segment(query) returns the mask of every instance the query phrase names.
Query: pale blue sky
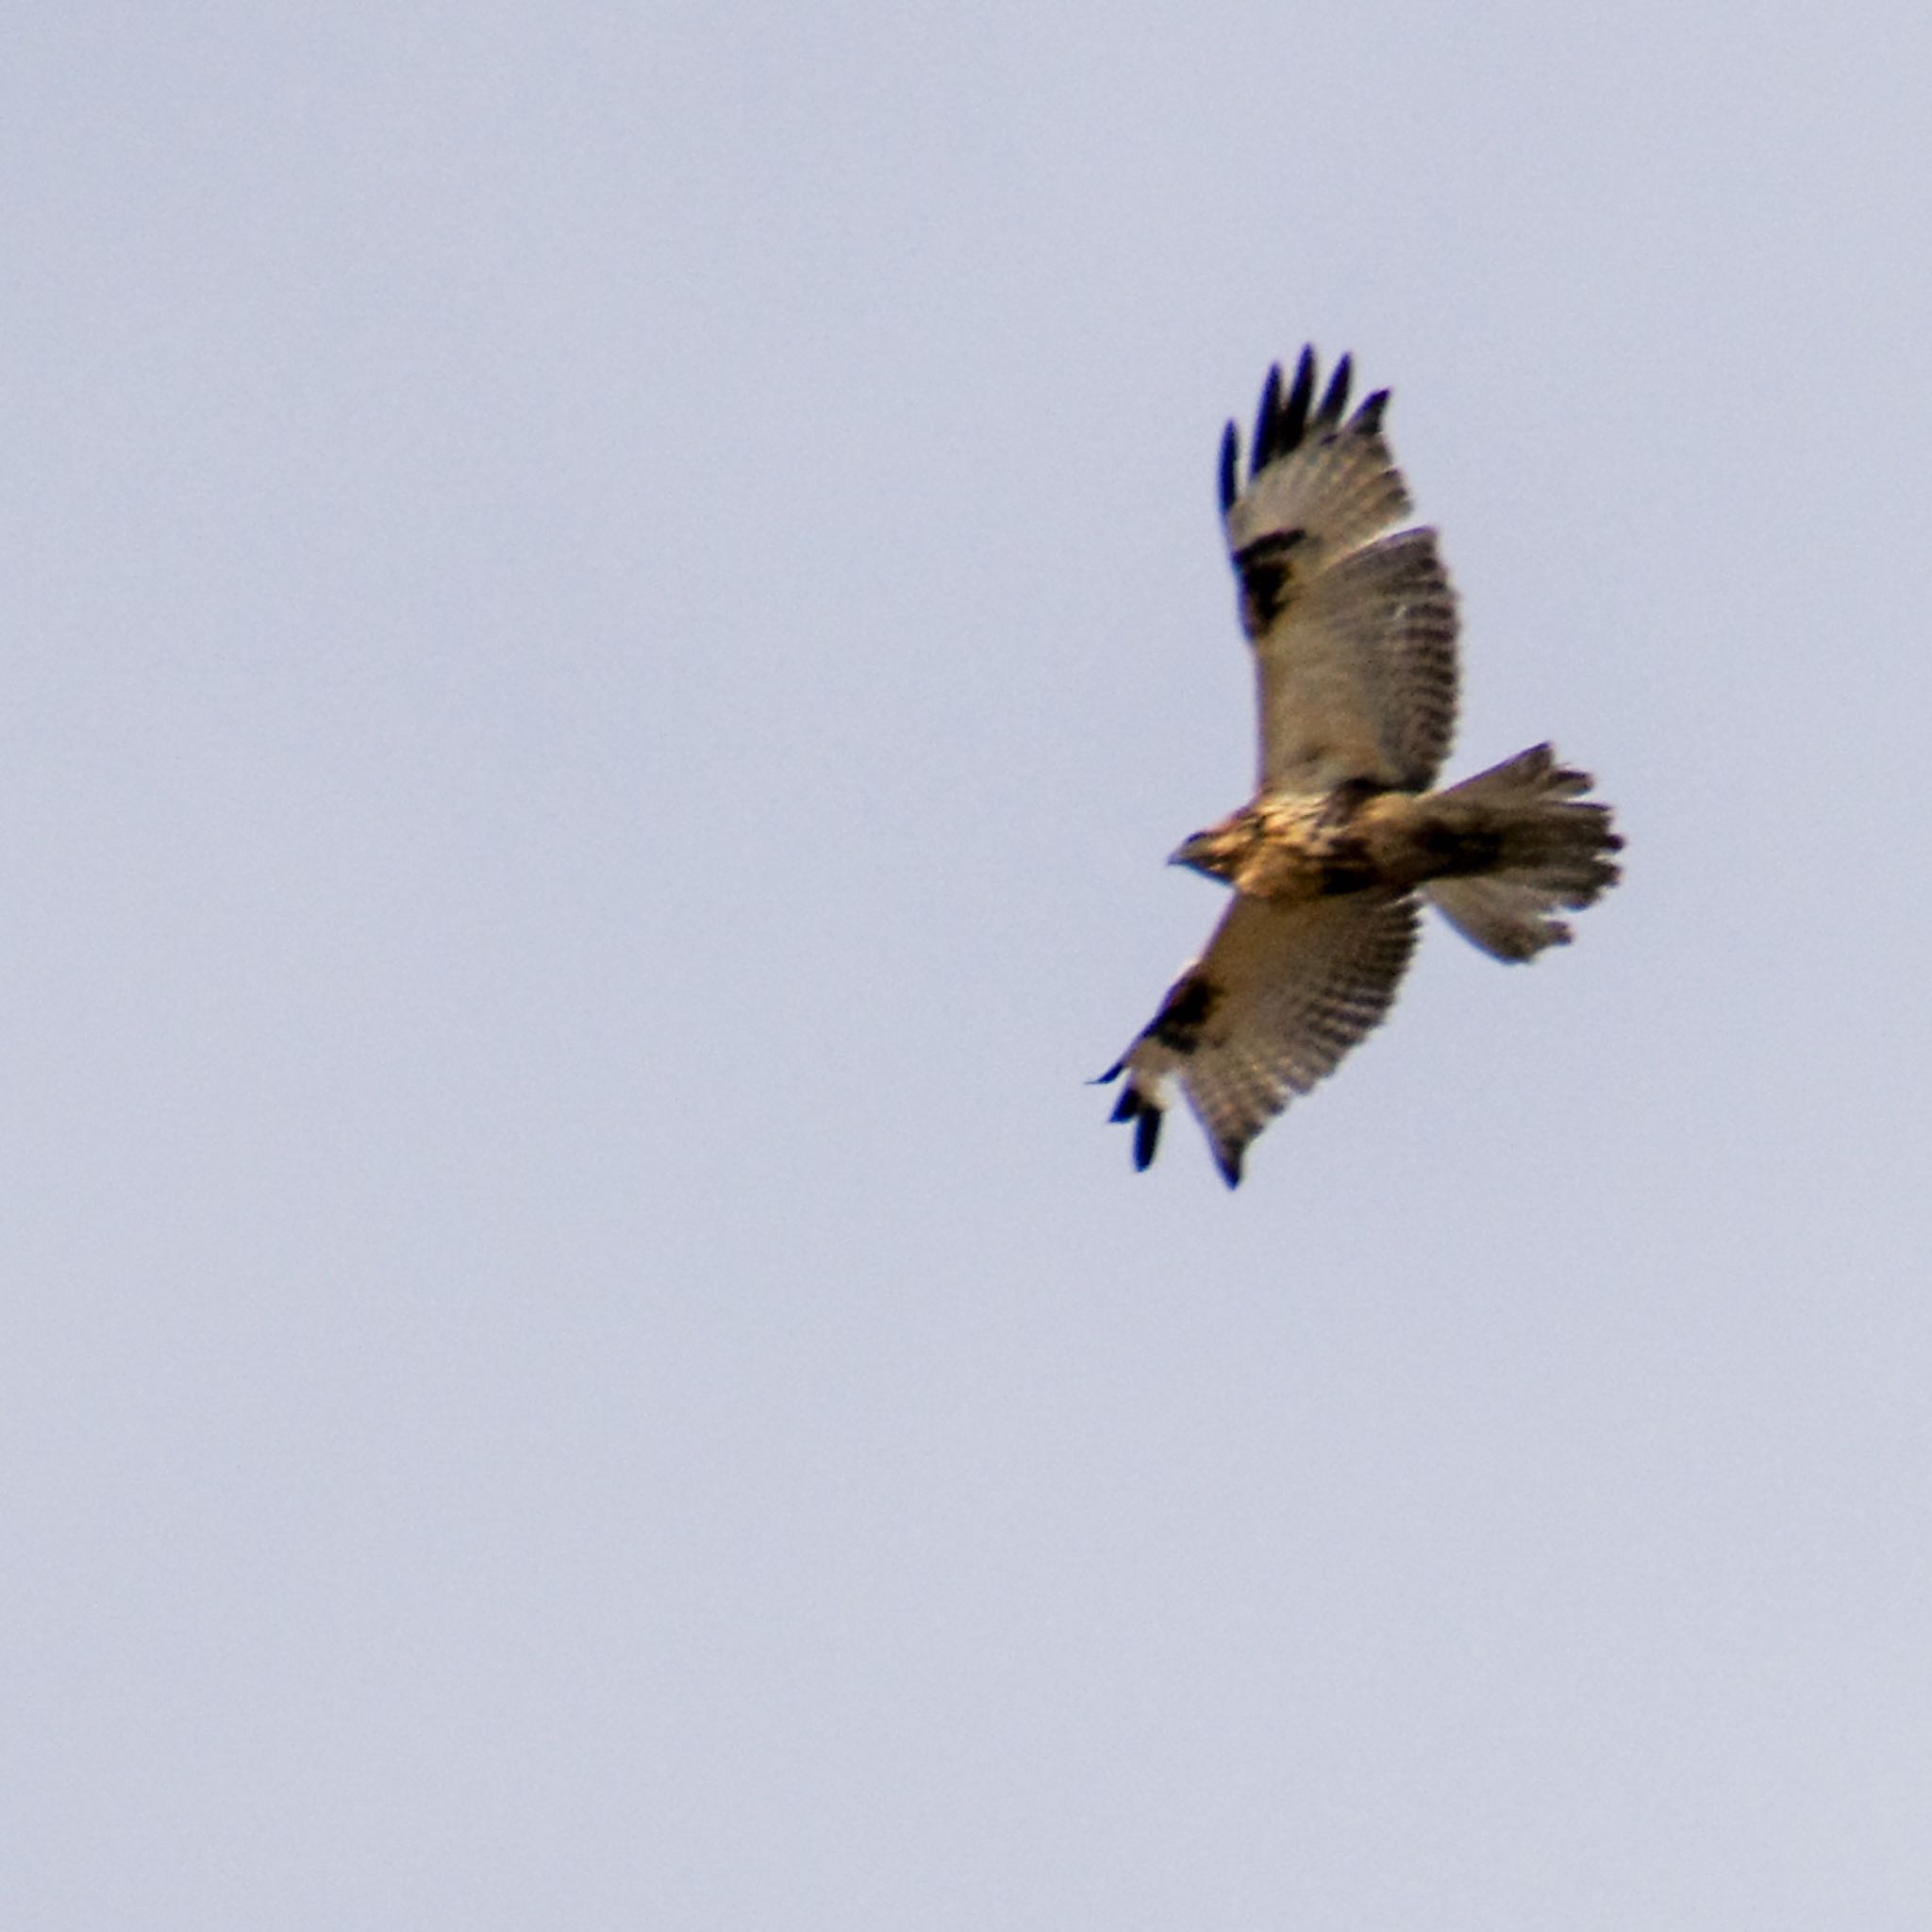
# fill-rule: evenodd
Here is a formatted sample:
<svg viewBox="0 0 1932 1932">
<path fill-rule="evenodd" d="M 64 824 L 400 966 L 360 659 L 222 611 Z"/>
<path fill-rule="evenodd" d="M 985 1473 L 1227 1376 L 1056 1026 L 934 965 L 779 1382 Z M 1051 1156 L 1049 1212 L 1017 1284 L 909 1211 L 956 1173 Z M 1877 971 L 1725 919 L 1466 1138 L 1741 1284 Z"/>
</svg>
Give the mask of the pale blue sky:
<svg viewBox="0 0 1932 1932">
<path fill-rule="evenodd" d="M 5 662 L 0 1425 L 0 1918 L 18 1926 L 1099 1932 L 1343 1926 L 1379 1932 L 1919 1932 L 1932 1918 L 1932 1407 L 1924 769 L 1932 659 L 1919 575 L 1932 507 L 1932 25 L 1920 8 L 1515 7 L 518 7 L 20 6 L 0 59 Z M 1629 874 L 1565 952 L 1510 973 L 1432 929 L 1390 1026 L 1262 1140 L 1231 1197 L 1185 1121 L 1143 1177 L 1091 1088 L 1215 916 L 1216 889 L 1160 861 L 1249 785 L 1250 694 L 1212 502 L 1218 432 L 1302 340 L 1355 353 L 1465 600 L 1464 772 L 1550 735 L 1619 805 Z"/>
</svg>

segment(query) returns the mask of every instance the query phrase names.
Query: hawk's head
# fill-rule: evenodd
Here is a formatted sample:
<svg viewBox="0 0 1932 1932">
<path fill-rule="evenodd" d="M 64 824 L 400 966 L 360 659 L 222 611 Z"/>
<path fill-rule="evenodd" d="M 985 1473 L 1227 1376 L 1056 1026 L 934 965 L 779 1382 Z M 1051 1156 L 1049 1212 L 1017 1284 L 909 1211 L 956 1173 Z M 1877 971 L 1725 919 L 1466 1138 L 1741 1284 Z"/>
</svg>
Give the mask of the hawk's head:
<svg viewBox="0 0 1932 1932">
<path fill-rule="evenodd" d="M 1187 866 L 1223 882 L 1231 882 L 1238 866 L 1258 838 L 1259 830 L 1251 814 L 1244 809 L 1213 826 L 1191 835 L 1179 845 L 1170 857 L 1169 863 Z"/>
</svg>

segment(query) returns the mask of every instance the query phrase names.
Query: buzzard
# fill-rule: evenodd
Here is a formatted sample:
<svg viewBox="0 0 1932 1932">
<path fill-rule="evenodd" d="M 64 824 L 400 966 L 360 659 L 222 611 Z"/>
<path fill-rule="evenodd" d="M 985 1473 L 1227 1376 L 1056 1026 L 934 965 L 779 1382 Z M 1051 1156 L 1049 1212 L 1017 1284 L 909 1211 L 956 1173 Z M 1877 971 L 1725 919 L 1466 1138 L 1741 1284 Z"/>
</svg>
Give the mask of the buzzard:
<svg viewBox="0 0 1932 1932">
<path fill-rule="evenodd" d="M 1387 1015 L 1416 941 L 1420 902 L 1429 902 L 1471 942 L 1504 962 L 1524 961 L 1572 935 L 1557 909 L 1586 908 L 1618 878 L 1609 807 L 1584 797 L 1594 782 L 1542 743 L 1442 791 L 1431 789 L 1451 741 L 1457 692 L 1457 605 L 1430 527 L 1396 529 L 1411 504 L 1381 430 L 1390 392 L 1375 391 L 1348 415 L 1352 358 L 1343 356 L 1317 400 L 1317 358 L 1306 348 L 1286 390 L 1278 364 L 1266 379 L 1243 482 L 1239 433 L 1230 422 L 1220 448 L 1220 502 L 1257 682 L 1260 772 L 1252 802 L 1184 841 L 1170 858 L 1231 886 L 1234 893 L 1205 951 L 1171 986 L 1153 1019 L 1101 1081 L 1124 1080 L 1111 1119 L 1133 1125 L 1136 1168 L 1151 1163 L 1174 1084 L 1198 1117 L 1226 1184 L 1239 1184 L 1246 1146 L 1294 1095 L 1307 1091 Z"/>
</svg>

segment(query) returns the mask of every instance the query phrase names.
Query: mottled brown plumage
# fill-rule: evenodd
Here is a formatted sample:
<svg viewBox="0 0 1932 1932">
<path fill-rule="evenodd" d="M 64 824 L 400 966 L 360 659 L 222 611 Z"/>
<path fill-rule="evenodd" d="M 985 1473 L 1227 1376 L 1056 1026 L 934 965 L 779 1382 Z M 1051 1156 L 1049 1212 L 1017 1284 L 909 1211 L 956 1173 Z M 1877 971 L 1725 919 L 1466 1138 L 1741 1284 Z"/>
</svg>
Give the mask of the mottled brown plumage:
<svg viewBox="0 0 1932 1932">
<path fill-rule="evenodd" d="M 1260 733 L 1257 791 L 1249 804 L 1183 843 L 1173 858 L 1233 887 L 1234 895 L 1204 955 L 1181 974 L 1150 1024 L 1103 1079 L 1126 1078 L 1113 1118 L 1134 1124 L 1136 1166 L 1152 1161 L 1170 1084 L 1178 1083 L 1205 1129 L 1225 1180 L 1238 1183 L 1246 1144 L 1289 1100 L 1319 1080 L 1387 1014 L 1415 942 L 1418 902 L 1426 898 L 1474 943 L 1502 960 L 1524 960 L 1571 936 L 1557 910 L 1587 907 L 1618 877 L 1608 807 L 1584 798 L 1592 781 L 1541 744 L 1445 791 L 1430 791 L 1453 736 L 1457 681 L 1456 602 L 1431 528 L 1390 531 L 1411 505 L 1380 430 L 1387 391 L 1345 416 L 1352 364 L 1343 357 L 1317 403 L 1314 353 L 1306 349 L 1285 395 L 1278 366 L 1264 388 L 1245 487 L 1240 482 L 1240 435 L 1230 424 L 1221 448 L 1221 498 L 1243 626 L 1255 653 Z"/>
</svg>

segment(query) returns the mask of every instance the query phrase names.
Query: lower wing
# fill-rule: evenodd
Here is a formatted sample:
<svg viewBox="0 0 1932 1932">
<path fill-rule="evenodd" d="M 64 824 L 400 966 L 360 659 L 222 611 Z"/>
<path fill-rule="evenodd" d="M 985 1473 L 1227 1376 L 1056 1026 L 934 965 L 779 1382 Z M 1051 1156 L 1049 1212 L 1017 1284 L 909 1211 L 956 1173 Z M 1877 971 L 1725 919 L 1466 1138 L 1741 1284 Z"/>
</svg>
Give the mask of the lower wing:
<svg viewBox="0 0 1932 1932">
<path fill-rule="evenodd" d="M 1239 1184 L 1245 1147 L 1291 1098 L 1309 1090 L 1387 1016 L 1414 947 L 1418 914 L 1414 897 L 1372 890 L 1293 906 L 1235 895 L 1203 955 L 1173 985 L 1154 1019 L 1103 1079 L 1126 1078 L 1112 1118 L 1136 1124 L 1135 1161 L 1141 1169 L 1152 1162 L 1172 1085 L 1177 1082 L 1206 1133 L 1220 1171 L 1230 1187 Z"/>
</svg>

